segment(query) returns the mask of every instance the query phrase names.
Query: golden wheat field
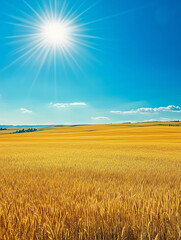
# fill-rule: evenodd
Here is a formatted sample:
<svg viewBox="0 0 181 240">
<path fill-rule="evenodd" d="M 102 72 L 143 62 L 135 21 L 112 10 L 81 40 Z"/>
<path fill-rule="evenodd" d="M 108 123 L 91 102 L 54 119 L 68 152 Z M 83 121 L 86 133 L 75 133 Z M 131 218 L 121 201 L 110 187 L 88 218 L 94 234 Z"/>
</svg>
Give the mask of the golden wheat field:
<svg viewBox="0 0 181 240">
<path fill-rule="evenodd" d="M 0 132 L 0 239 L 24 240 L 33 239 L 43 240 L 48 239 L 70 239 L 74 240 L 81 239 L 97 240 L 126 239 L 158 239 L 162 240 L 169 239 L 181 239 L 181 123 L 155 123 L 104 125 L 70 126 L 43 128 L 36 132 L 30 133 L 11 134 L 15 129 Z"/>
</svg>

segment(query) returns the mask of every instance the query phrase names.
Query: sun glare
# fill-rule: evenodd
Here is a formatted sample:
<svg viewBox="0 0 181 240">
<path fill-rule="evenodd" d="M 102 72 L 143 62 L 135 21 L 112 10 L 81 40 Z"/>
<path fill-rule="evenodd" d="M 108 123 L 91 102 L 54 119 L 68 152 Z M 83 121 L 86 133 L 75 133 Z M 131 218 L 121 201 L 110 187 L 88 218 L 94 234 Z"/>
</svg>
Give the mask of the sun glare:
<svg viewBox="0 0 181 240">
<path fill-rule="evenodd" d="M 98 37 L 92 35 L 92 29 L 86 26 L 95 22 L 93 21 L 85 22 L 85 13 L 96 6 L 97 2 L 93 4 L 93 5 L 82 11 L 83 3 L 78 7 L 75 5 L 71 7 L 66 3 L 66 0 L 60 1 L 56 0 L 42 5 L 42 7 L 35 4 L 30 4 L 25 0 L 24 1 L 27 8 L 25 12 L 22 11 L 20 16 L 12 16 L 13 22 L 10 23 L 15 26 L 18 34 L 8 37 L 17 48 L 14 54 L 17 54 L 17 58 L 6 67 L 5 69 L 20 61 L 24 64 L 30 61 L 32 61 L 38 64 L 39 68 L 37 75 L 37 77 L 46 62 L 50 68 L 53 64 L 56 73 L 56 67 L 59 63 L 59 69 L 69 67 L 74 71 L 75 66 L 82 70 L 80 63 L 82 60 L 86 60 L 92 50 L 97 50 L 96 45 L 96 39 L 100 39 Z"/>
<path fill-rule="evenodd" d="M 71 41 L 71 33 L 69 28 L 66 24 L 55 19 L 56 20 L 48 21 L 42 25 L 41 29 L 40 34 L 44 43 L 45 44 L 51 47 L 57 48 L 58 47 L 64 47 L 68 45 L 69 41 L 70 39 Z"/>
</svg>

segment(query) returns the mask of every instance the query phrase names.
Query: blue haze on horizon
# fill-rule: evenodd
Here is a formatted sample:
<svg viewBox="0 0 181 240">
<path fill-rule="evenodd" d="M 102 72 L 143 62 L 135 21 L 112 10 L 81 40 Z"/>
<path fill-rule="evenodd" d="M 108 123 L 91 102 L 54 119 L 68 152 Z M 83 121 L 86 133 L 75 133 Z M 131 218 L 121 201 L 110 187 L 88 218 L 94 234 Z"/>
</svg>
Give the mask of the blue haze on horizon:
<svg viewBox="0 0 181 240">
<path fill-rule="evenodd" d="M 1 0 L 0 19 L 0 27 L 1 31 L 0 46 L 0 125 L 17 124 L 62 124 L 113 123 L 124 122 L 181 120 L 181 19 L 180 15 L 181 9 L 181 1 L 177 0 L 136 0 L 104 0 L 96 2 L 93 7 L 92 0 L 87 0 L 81 5 L 82 1 L 67 0 L 68 8 L 74 7 L 75 17 L 86 9 L 92 6 L 88 11 L 80 16 L 79 23 L 93 22 L 85 29 L 85 34 L 99 37 L 88 39 L 90 45 L 97 49 L 84 46 L 77 47 L 77 53 L 75 57 L 78 67 L 70 57 L 70 62 L 56 58 L 56 73 L 53 59 L 49 57 L 38 74 L 42 59 L 38 59 L 38 53 L 27 62 L 25 57 L 15 62 L 23 53 L 17 51 L 24 48 L 24 41 L 16 42 L 6 37 L 26 33 L 26 29 L 12 23 L 18 23 L 17 19 L 12 18 L 12 16 L 28 19 L 29 16 L 36 19 L 36 15 L 23 0 Z M 40 0 L 34 1 L 26 0 L 31 7 L 41 14 L 41 9 L 49 9 L 52 1 L 46 1 Z M 57 0 L 57 4 L 63 1 Z"/>
</svg>

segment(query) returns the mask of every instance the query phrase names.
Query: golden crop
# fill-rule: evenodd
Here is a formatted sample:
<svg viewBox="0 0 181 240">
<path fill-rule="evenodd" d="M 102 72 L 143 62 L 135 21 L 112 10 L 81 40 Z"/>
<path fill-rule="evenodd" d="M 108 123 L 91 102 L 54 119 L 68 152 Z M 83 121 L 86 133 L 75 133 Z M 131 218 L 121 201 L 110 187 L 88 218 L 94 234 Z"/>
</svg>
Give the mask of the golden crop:
<svg viewBox="0 0 181 240">
<path fill-rule="evenodd" d="M 17 134 L 10 134 L 10 130 L 2 132 L 0 136 L 0 239 L 24 240 L 33 239 L 70 239 L 74 240 L 81 239 L 98 239 L 102 240 L 121 239 L 158 239 L 162 240 L 169 239 L 181 239 L 181 123 L 146 123 L 144 124 L 133 124 L 56 127 L 44 129 L 38 132 Z"/>
</svg>

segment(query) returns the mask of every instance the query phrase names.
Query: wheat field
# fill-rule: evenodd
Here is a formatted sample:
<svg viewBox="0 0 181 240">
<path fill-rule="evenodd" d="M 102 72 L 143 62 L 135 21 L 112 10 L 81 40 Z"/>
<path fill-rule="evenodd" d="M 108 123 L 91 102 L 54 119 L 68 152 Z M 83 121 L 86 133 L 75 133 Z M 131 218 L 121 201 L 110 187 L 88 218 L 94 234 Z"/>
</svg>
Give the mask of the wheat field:
<svg viewBox="0 0 181 240">
<path fill-rule="evenodd" d="M 36 132 L 31 133 L 11 134 L 15 129 L 0 132 L 0 239 L 24 240 L 67 239 L 76 240 L 80 239 L 101 240 L 146 239 L 150 240 L 181 239 L 181 123 L 150 123 L 74 126 L 69 126 L 41 128 Z"/>
</svg>

